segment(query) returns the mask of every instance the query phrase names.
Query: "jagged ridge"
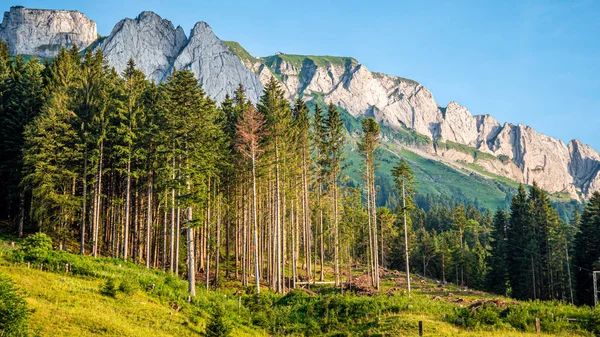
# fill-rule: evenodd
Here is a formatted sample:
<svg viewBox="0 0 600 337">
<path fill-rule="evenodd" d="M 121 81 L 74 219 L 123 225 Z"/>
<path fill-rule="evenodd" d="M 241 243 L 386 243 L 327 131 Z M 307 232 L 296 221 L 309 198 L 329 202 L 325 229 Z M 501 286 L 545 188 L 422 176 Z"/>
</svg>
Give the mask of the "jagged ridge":
<svg viewBox="0 0 600 337">
<path fill-rule="evenodd" d="M 262 84 L 274 76 L 281 82 L 289 99 L 300 97 L 310 100 L 318 96 L 341 107 L 354 117 L 373 116 L 383 125 L 399 132 L 408 128 L 428 138 L 432 141 L 406 145 L 429 154 L 476 167 L 497 175 L 528 184 L 535 182 L 551 193 L 562 193 L 580 199 L 600 189 L 600 156 L 594 149 L 573 139 L 566 145 L 559 140 L 536 132 L 531 127 L 506 123 L 502 125 L 489 115 L 472 115 L 469 110 L 457 103 L 451 102 L 444 108 L 439 107 L 430 91 L 416 81 L 369 71 L 364 65 L 349 57 L 289 55 L 281 53 L 261 58 L 253 56 L 236 42 L 223 42 L 217 38 L 207 23 L 200 22 L 195 25 L 188 39 L 180 26 L 176 28 L 171 22 L 151 12 L 142 12 L 137 18 L 120 20 L 109 36 L 94 43 L 91 48 L 103 50 L 110 63 L 120 72 L 131 57 L 150 79 L 161 82 L 175 69 L 190 69 L 195 73 L 209 96 L 219 101 L 243 84 L 251 101 L 257 102 L 262 91 Z M 8 41 L 12 52 L 46 57 L 55 55 L 59 48 L 77 44 L 81 47 L 88 47 L 97 39 L 95 24 L 81 13 L 73 11 L 34 10 L 12 6 L 0 26 L 0 37 Z M 22 39 L 24 28 L 32 38 Z"/>
</svg>

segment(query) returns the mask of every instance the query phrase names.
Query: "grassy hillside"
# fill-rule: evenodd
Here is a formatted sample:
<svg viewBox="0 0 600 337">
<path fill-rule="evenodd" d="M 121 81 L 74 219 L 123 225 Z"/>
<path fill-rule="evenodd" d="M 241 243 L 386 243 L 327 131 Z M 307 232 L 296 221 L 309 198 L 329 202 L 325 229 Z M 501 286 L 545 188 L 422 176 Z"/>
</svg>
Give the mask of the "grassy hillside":
<svg viewBox="0 0 600 337">
<path fill-rule="evenodd" d="M 419 320 L 424 322 L 425 336 L 534 336 L 535 317 L 540 318 L 543 336 L 591 336 L 600 319 L 600 311 L 554 303 L 525 302 L 521 303 L 450 285 L 443 285 L 413 275 L 413 295 L 410 299 L 405 292 L 405 275 L 396 271 L 382 272 L 382 290 L 378 292 L 365 288 L 361 270 L 354 270 L 355 278 L 346 286 L 345 295 L 333 288 L 313 286 L 310 291 L 293 291 L 285 295 L 276 295 L 263 288 L 259 297 L 236 282 L 223 281 L 219 289 L 207 291 L 202 289 L 203 282 L 198 283 L 198 295 L 191 302 L 187 302 L 186 281 L 162 272 L 151 270 L 115 259 L 83 257 L 54 250 L 28 264 L 18 261 L 18 253 L 4 240 L 0 240 L 0 273 L 12 279 L 24 293 L 29 307 L 34 310 L 30 319 L 31 330 L 42 336 L 195 336 L 202 335 L 215 307 L 220 306 L 224 309 L 222 317 L 232 329 L 232 336 L 265 336 L 269 335 L 314 336 L 417 336 Z M 119 292 L 115 298 L 101 294 L 100 290 L 110 277 L 117 284 L 128 283 L 133 290 L 129 293 Z M 66 262 L 71 266 L 70 273 L 64 272 Z M 567 322 L 566 318 L 577 319 L 574 323 Z"/>
</svg>

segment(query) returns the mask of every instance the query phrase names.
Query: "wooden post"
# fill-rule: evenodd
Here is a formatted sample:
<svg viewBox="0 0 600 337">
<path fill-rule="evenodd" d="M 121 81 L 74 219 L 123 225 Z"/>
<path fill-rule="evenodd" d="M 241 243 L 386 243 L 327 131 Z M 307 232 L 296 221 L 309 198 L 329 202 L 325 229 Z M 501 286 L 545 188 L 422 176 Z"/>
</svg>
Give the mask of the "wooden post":
<svg viewBox="0 0 600 337">
<path fill-rule="evenodd" d="M 539 334 L 541 333 L 541 330 L 540 319 L 536 317 L 535 320 L 535 325 L 536 333 Z"/>
<path fill-rule="evenodd" d="M 423 336 L 423 321 L 420 321 L 418 322 L 419 326 L 419 336 Z"/>
<path fill-rule="evenodd" d="M 27 266 L 29 270 L 30 268 L 30 262 L 27 262 Z"/>
</svg>

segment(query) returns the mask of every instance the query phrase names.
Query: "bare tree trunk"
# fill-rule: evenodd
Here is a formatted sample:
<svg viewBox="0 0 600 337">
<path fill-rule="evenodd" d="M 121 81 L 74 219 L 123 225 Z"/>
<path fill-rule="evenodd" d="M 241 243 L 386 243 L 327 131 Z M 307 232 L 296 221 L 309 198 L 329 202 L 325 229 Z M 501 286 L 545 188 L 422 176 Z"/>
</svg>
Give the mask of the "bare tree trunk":
<svg viewBox="0 0 600 337">
<path fill-rule="evenodd" d="M 334 206 L 334 264 L 335 282 L 335 286 L 338 287 L 340 286 L 340 279 L 339 256 L 339 231 L 338 208 L 338 201 L 337 178 L 337 173 L 334 167 L 333 184 Z"/>
<path fill-rule="evenodd" d="M 131 188 L 131 158 L 129 155 L 127 165 L 126 192 L 125 212 L 124 227 L 124 241 L 123 258 L 125 262 L 127 261 L 128 253 L 129 232 L 130 222 L 130 198 L 131 192 L 130 194 Z"/>
<path fill-rule="evenodd" d="M 276 286 L 276 293 L 283 293 L 282 284 L 282 272 L 281 268 L 282 258 L 281 231 L 280 193 L 279 153 L 277 140 L 275 140 L 275 145 L 276 177 L 276 187 L 275 191 L 276 195 L 275 206 L 275 227 L 276 265 L 275 269 L 276 273 L 276 278 L 275 282 Z"/>
<path fill-rule="evenodd" d="M 85 238 L 86 230 L 87 208 L 87 150 L 87 143 L 84 150 L 84 162 L 83 185 L 82 215 L 82 221 L 80 235 L 80 254 L 85 256 Z M 22 228 L 19 232 L 19 237 L 22 237 Z"/>
<path fill-rule="evenodd" d="M 196 296 L 195 285 L 195 267 L 194 250 L 195 252 L 194 243 L 194 229 L 191 224 L 192 218 L 192 209 L 189 205 L 187 208 L 187 214 L 188 226 L 187 230 L 188 242 L 188 290 L 191 296 Z"/>
<path fill-rule="evenodd" d="M 170 259 L 169 268 L 170 272 L 174 272 L 175 254 L 175 236 L 176 238 L 175 229 L 175 189 L 176 188 L 172 187 L 171 192 L 171 218 L 170 241 Z M 175 158 L 173 155 L 172 162 L 172 180 L 175 181 Z"/>
<path fill-rule="evenodd" d="M 306 151 L 304 148 L 303 153 L 303 170 L 302 174 L 303 186 L 303 202 L 304 224 L 305 246 L 305 255 L 306 273 L 307 281 L 310 282 L 312 273 L 311 248 L 311 226 L 310 215 L 309 202 L 308 181 L 307 162 L 306 155 Z"/>
<path fill-rule="evenodd" d="M 152 175 L 150 175 L 147 193 L 148 193 L 147 202 L 147 208 L 146 231 L 146 247 L 145 245 L 146 251 L 146 267 L 150 269 L 150 265 L 151 257 L 150 259 L 151 245 L 151 240 L 152 218 L 152 202 L 153 186 Z"/>
<path fill-rule="evenodd" d="M 375 276 L 375 285 L 376 289 L 380 289 L 379 270 L 379 262 L 378 251 L 379 253 L 378 244 L 379 244 L 378 237 L 377 223 L 376 212 L 377 208 L 376 205 L 375 184 L 374 165 L 373 154 L 371 154 L 371 161 L 370 165 L 371 167 L 370 174 L 371 176 L 370 181 L 371 195 L 370 193 L 372 199 L 371 204 L 371 208 L 373 223 L 373 232 L 374 252 Z"/>
<path fill-rule="evenodd" d="M 253 251 L 254 249 L 255 269 L 255 279 L 257 294 L 261 293 L 260 292 L 260 285 L 259 281 L 260 277 L 260 272 L 258 254 L 258 230 L 257 207 L 257 202 L 256 179 L 256 163 L 255 154 L 253 148 L 251 157 L 252 165 L 252 184 L 253 202 L 252 206 L 253 212 L 253 228 L 254 244 Z"/>
<path fill-rule="evenodd" d="M 410 276 L 409 255 L 408 241 L 407 224 L 407 218 L 405 196 L 405 188 L 404 183 L 403 181 L 402 190 L 403 207 L 404 225 L 405 250 L 406 269 L 407 285 L 407 289 L 408 295 L 410 298 L 411 292 Z"/>
<path fill-rule="evenodd" d="M 215 288 L 219 286 L 219 266 L 221 242 L 221 206 L 222 208 L 221 199 L 217 195 L 217 189 L 215 186 L 215 198 L 217 203 L 215 207 L 216 217 L 216 239 L 215 262 L 215 271 L 214 282 Z"/>
<path fill-rule="evenodd" d="M 372 200 L 370 196 L 371 192 L 370 176 L 369 169 L 370 169 L 369 162 L 367 156 L 366 165 L 366 177 L 367 193 L 366 200 L 367 198 L 368 228 L 369 251 L 368 254 L 369 270 L 371 278 L 371 284 L 376 287 L 375 270 L 375 265 L 373 249 L 374 248 L 373 241 L 372 214 L 371 210 L 372 206 L 371 204 Z"/>
<path fill-rule="evenodd" d="M 102 184 L 102 172 L 103 154 L 104 144 L 103 139 L 100 144 L 100 154 L 98 168 L 97 179 L 94 208 L 93 238 L 93 257 L 97 258 L 98 252 L 98 244 L 100 213 L 101 202 Z"/>
</svg>

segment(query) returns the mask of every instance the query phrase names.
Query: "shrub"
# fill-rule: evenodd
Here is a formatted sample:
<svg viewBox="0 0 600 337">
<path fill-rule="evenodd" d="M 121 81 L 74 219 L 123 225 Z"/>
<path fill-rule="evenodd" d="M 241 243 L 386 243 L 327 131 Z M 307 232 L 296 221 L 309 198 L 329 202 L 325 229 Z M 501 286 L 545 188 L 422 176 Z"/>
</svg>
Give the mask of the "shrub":
<svg viewBox="0 0 600 337">
<path fill-rule="evenodd" d="M 46 259 L 49 253 L 52 249 L 52 241 L 50 237 L 43 233 L 37 233 L 30 236 L 25 239 L 19 252 L 26 261 L 41 261 Z"/>
<path fill-rule="evenodd" d="M 102 295 L 115 298 L 117 294 L 117 288 L 114 279 L 110 278 L 108 278 L 103 286 L 101 287 L 100 292 Z"/>
<path fill-rule="evenodd" d="M 130 295 L 134 293 L 136 289 L 136 287 L 134 283 L 127 279 L 124 279 L 120 284 L 118 290 L 127 295 Z"/>
<path fill-rule="evenodd" d="M 24 299 L 20 295 L 15 287 L 14 282 L 0 274 L 0 336 L 6 336 L 23 337 L 29 335 L 28 328 L 28 322 L 30 311 L 27 307 Z"/>
<path fill-rule="evenodd" d="M 206 327 L 206 337 L 225 337 L 230 335 L 232 329 L 230 325 L 226 321 L 224 317 L 224 311 L 220 306 L 216 306 L 214 310 Z"/>
</svg>

